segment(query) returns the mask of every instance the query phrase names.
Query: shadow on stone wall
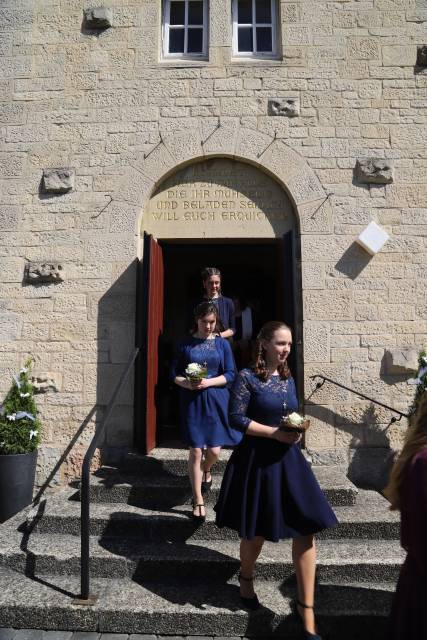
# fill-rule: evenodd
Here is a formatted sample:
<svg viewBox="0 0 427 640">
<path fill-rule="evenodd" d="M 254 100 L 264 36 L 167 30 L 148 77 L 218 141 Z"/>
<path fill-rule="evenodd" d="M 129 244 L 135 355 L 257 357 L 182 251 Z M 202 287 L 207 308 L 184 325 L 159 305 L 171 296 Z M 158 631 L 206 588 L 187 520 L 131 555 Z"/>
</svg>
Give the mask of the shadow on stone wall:
<svg viewBox="0 0 427 640">
<path fill-rule="evenodd" d="M 90 398 L 100 409 L 97 419 L 98 426 L 135 346 L 136 277 L 138 262 L 136 258 L 131 264 L 116 263 L 117 278 L 105 294 L 99 298 L 93 297 L 90 302 L 89 317 L 97 317 L 97 330 L 98 352 L 97 365 L 86 365 L 86 389 L 96 389 L 96 397 Z M 132 446 L 134 437 L 133 413 L 134 391 L 134 370 L 129 373 L 125 386 L 117 400 L 114 410 L 107 424 L 101 446 L 101 458 L 103 463 L 117 464 Z"/>
<path fill-rule="evenodd" d="M 325 452 L 313 450 L 308 446 L 308 451 L 314 464 L 329 464 L 348 465 L 347 476 L 357 487 L 369 489 L 382 490 L 387 483 L 395 452 L 391 446 L 390 427 L 394 423 L 391 419 L 394 415 L 385 409 L 379 408 L 372 404 L 360 401 L 349 406 L 346 414 L 338 412 L 328 407 L 311 403 L 306 405 L 306 414 L 332 427 L 335 431 L 335 448 Z M 339 453 L 340 449 L 347 453 L 344 461 Z M 337 440 L 341 446 L 337 446 Z"/>
</svg>

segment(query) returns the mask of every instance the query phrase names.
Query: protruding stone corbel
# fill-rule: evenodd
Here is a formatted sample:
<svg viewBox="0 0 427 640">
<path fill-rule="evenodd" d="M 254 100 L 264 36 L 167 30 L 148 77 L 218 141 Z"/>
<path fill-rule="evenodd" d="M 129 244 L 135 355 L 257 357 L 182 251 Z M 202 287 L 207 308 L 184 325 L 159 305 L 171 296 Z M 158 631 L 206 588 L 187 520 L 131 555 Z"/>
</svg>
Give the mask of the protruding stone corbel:
<svg viewBox="0 0 427 640">
<path fill-rule="evenodd" d="M 74 184 L 75 174 L 73 169 L 65 168 L 52 168 L 43 170 L 43 178 L 42 189 L 44 193 L 52 193 L 57 194 L 66 193 L 74 188 Z"/>
<path fill-rule="evenodd" d="M 51 283 L 58 283 L 65 280 L 65 270 L 63 264 L 57 261 L 46 261 L 42 262 L 30 262 L 26 264 L 24 277 L 25 281 L 30 284 Z"/>
<path fill-rule="evenodd" d="M 104 6 L 100 6 L 98 7 L 94 7 L 84 10 L 84 27 L 88 29 L 97 30 L 104 30 L 112 27 L 113 21 L 113 13 L 112 9 Z"/>
<path fill-rule="evenodd" d="M 291 98 L 284 98 L 268 99 L 268 114 L 272 116 L 276 116 L 295 117 L 299 116 L 299 102 L 298 98 L 289 97 Z"/>
<path fill-rule="evenodd" d="M 393 182 L 393 166 L 391 161 L 380 158 L 372 158 L 357 159 L 355 169 L 355 174 L 357 181 L 361 183 L 378 184 L 388 184 Z"/>
<path fill-rule="evenodd" d="M 52 372 L 46 372 L 35 375 L 30 378 L 30 381 L 34 389 L 34 393 L 47 393 L 48 391 L 52 391 L 59 392 L 61 389 L 62 381 L 62 377 L 60 373 Z"/>
</svg>

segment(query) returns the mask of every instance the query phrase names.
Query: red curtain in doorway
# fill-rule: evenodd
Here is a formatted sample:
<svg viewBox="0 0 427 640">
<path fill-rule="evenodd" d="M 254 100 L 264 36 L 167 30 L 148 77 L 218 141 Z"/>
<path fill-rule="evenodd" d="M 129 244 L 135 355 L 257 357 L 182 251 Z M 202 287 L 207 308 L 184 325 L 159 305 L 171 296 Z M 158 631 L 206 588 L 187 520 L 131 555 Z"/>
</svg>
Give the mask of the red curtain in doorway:
<svg viewBox="0 0 427 640">
<path fill-rule="evenodd" d="M 135 393 L 136 443 L 140 451 L 147 453 L 156 446 L 157 414 L 157 400 L 156 396 L 158 379 L 158 366 L 159 342 L 163 329 L 164 279 L 164 271 L 162 249 L 153 236 L 144 233 L 144 251 L 139 280 L 139 311 L 137 319 L 139 340 L 141 350 L 135 382 L 136 386 Z"/>
</svg>

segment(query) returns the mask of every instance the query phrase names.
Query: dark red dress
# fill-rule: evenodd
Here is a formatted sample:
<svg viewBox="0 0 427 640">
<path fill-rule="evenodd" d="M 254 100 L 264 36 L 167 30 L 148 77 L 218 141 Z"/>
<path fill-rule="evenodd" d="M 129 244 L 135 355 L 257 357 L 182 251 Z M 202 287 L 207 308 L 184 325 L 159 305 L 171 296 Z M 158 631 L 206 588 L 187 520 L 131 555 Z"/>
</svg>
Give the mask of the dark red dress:
<svg viewBox="0 0 427 640">
<path fill-rule="evenodd" d="M 393 602 L 388 637 L 391 640 L 427 640 L 427 448 L 414 456 L 406 472 L 402 487 L 401 514 L 401 545 L 407 552 L 407 556 L 401 570 Z"/>
</svg>

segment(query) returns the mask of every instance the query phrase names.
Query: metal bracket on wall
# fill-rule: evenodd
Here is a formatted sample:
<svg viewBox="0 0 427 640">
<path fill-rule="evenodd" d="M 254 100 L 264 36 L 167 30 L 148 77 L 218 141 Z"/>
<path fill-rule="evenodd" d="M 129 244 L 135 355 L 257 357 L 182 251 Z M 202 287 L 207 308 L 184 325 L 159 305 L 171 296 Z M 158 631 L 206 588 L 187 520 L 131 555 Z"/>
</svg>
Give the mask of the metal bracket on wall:
<svg viewBox="0 0 427 640">
<path fill-rule="evenodd" d="M 398 414 L 399 417 L 392 416 L 390 420 L 390 424 L 400 421 L 402 417 L 409 418 L 411 414 L 407 414 L 402 412 L 376 400 L 367 396 L 359 391 L 352 389 L 340 383 L 320 374 L 315 374 L 317 375 L 310 376 L 310 379 L 321 379 L 316 382 L 316 386 L 313 393 L 319 389 L 327 382 L 346 390 L 360 397 L 386 409 L 394 413 Z"/>
</svg>

